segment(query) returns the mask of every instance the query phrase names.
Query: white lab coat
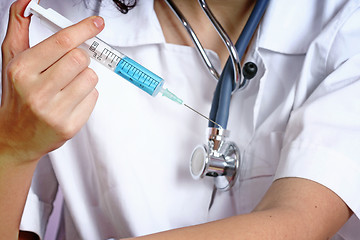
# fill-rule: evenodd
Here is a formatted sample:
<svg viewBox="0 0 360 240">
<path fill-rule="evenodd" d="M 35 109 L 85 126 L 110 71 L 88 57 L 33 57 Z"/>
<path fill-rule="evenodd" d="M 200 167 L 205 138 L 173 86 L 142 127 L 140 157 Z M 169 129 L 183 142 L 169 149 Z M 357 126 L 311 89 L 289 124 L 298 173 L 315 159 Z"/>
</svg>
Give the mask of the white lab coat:
<svg viewBox="0 0 360 240">
<path fill-rule="evenodd" d="M 91 66 L 96 70 L 100 79 L 97 88 L 100 94 L 96 107 L 88 122 L 76 136 L 59 149 L 51 153 L 40 162 L 33 180 L 21 225 L 22 230 L 33 231 L 43 236 L 57 186 L 61 188 L 65 200 L 63 212 L 62 233 L 58 239 L 101 239 L 136 236 L 205 222 L 251 211 L 256 205 L 274 180 L 285 177 L 301 177 L 315 181 L 331 189 L 343 199 L 355 214 L 333 239 L 357 239 L 360 234 L 359 219 L 355 216 L 360 216 L 360 147 L 360 43 L 360 0 L 303 1 L 272 0 L 254 39 L 245 60 L 255 62 L 260 70 L 245 90 L 235 92 L 232 98 L 228 128 L 231 132 L 231 140 L 237 143 L 243 159 L 241 175 L 234 189 L 228 192 L 218 193 L 210 212 L 208 207 L 212 191 L 212 180 L 193 181 L 188 170 L 189 156 L 196 145 L 205 143 L 207 122 L 190 111 L 162 97 L 153 98 L 94 62 Z M 94 3 L 85 8 L 82 1 L 65 0 L 61 1 L 49 0 L 40 3 L 58 11 L 75 22 L 95 13 L 105 17 L 106 27 L 99 37 L 150 69 L 165 79 L 165 86 L 171 90 L 191 106 L 206 114 L 209 110 L 216 82 L 212 79 L 193 48 L 165 43 L 161 29 L 153 9 L 153 1 L 139 1 L 138 5 L 126 15 L 120 13 L 106 0 L 99 6 Z M 50 34 L 33 18 L 30 34 L 32 46 Z M 220 64 L 215 52 L 207 51 L 218 70 Z M 3 20 L 0 35 L 4 35 L 4 24 Z"/>
</svg>

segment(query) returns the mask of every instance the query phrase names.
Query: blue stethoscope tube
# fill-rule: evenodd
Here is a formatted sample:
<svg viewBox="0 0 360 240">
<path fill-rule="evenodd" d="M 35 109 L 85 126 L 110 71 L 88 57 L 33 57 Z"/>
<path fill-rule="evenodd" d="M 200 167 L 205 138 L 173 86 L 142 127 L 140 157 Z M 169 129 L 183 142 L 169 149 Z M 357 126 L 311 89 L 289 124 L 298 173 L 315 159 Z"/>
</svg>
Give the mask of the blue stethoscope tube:
<svg viewBox="0 0 360 240">
<path fill-rule="evenodd" d="M 233 80 L 234 76 L 232 63 L 230 57 L 226 63 L 218 82 L 216 87 L 213 99 L 209 117 L 213 121 L 214 121 L 220 125 L 225 129 L 227 128 L 229 113 L 230 102 L 232 93 L 235 88 L 233 84 Z M 269 0 L 258 0 L 255 5 L 253 10 L 240 36 L 235 45 L 237 51 L 240 59 L 241 59 L 256 29 L 267 7 Z M 215 127 L 213 123 L 209 121 L 209 125 L 208 126 L 212 128 Z M 239 86 L 240 88 L 244 86 Z"/>
</svg>

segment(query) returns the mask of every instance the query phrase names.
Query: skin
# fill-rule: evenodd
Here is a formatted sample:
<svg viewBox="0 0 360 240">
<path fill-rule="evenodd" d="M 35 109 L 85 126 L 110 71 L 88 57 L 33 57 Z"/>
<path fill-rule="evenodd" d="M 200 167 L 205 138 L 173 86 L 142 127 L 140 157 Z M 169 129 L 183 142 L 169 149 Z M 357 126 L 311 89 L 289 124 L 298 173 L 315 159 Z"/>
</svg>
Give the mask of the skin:
<svg viewBox="0 0 360 240">
<path fill-rule="evenodd" d="M 279 240 L 294 239 L 298 240 L 321 239 L 330 239 L 347 220 L 351 216 L 351 212 L 347 207 L 345 203 L 330 190 L 317 183 L 308 180 L 297 178 L 287 178 L 275 181 L 258 206 L 250 214 L 240 215 L 225 219 L 204 224 L 169 231 L 155 234 L 148 236 L 140 237 L 141 240 L 166 239 L 178 240 L 193 239 L 201 240 L 210 239 L 244 239 L 248 240 L 269 239 Z"/>
<path fill-rule="evenodd" d="M 28 42 L 28 31 L 29 19 L 21 16 L 29 0 L 18 0 L 11 9 L 9 29 L 2 47 L 3 67 L 2 77 L 3 81 L 3 93 L 0 115 L 0 234 L 5 239 L 17 239 L 20 220 L 33 172 L 39 158 L 48 152 L 59 147 L 76 133 L 87 120 L 95 104 L 98 95 L 95 87 L 97 80 L 96 74 L 88 67 L 89 59 L 85 53 L 75 48 L 86 40 L 98 34 L 103 28 L 103 22 L 100 18 L 92 17 L 58 33 L 30 49 Z M 348 220 L 352 213 L 345 203 L 331 190 L 315 182 L 298 178 L 284 178 L 274 182 L 257 207 L 249 214 L 236 216 L 218 221 L 141 237 L 140 239 L 197 239 L 329 239 Z M 233 41 L 237 39 L 253 5 L 254 1 L 218 0 L 207 1 Z M 176 2 L 179 8 L 183 11 L 190 22 L 198 23 L 193 26 L 204 46 L 217 52 L 223 64 L 227 56 L 221 42 L 198 6 L 196 1 L 182 0 Z M 162 1 L 155 1 L 155 8 L 167 42 L 176 44 L 191 45 L 186 33 Z M 21 232 L 20 239 L 37 239 L 36 234 Z"/>
<path fill-rule="evenodd" d="M 196 0 L 185 0 L 181 1 L 173 0 L 173 1 L 183 14 L 188 21 L 195 32 L 204 48 L 211 49 L 216 52 L 220 59 L 223 67 L 224 66 L 228 57 L 228 51 L 218 34 Z M 206 0 L 213 14 L 221 24 L 224 29 L 232 41 L 232 42 L 236 42 L 247 20 L 250 15 L 255 3 L 253 0 L 242 0 L 244 1 L 232 0 L 225 1 L 217 0 Z M 176 16 L 163 0 L 155 0 L 154 7 L 164 34 L 167 43 L 190 46 L 194 46 L 186 30 Z"/>
</svg>

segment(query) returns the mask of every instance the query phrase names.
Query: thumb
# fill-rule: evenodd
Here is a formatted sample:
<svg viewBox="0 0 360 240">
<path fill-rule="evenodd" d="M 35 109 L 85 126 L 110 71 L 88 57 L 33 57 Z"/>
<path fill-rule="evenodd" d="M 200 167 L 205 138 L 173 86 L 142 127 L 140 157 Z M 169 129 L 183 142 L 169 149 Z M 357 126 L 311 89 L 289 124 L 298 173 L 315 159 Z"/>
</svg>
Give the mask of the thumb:
<svg viewBox="0 0 360 240">
<path fill-rule="evenodd" d="M 24 17 L 23 14 L 26 7 L 30 0 L 17 0 L 10 6 L 9 20 L 7 32 L 2 46 L 3 68 L 8 64 L 10 60 L 14 58 L 17 54 L 29 48 L 29 31 L 30 17 Z"/>
</svg>

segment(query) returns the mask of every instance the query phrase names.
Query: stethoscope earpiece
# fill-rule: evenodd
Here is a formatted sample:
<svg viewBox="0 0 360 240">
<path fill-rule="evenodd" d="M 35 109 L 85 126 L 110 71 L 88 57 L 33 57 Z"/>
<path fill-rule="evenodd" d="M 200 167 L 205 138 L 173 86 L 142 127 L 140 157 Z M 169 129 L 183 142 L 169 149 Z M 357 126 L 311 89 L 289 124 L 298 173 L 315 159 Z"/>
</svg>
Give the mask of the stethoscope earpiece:
<svg viewBox="0 0 360 240">
<path fill-rule="evenodd" d="M 256 64 L 252 62 L 248 62 L 246 63 L 245 63 L 242 69 L 243 81 L 242 80 L 243 85 L 241 85 L 239 89 L 235 89 L 235 91 L 237 90 L 241 90 L 245 88 L 251 79 L 255 77 L 257 73 L 258 68 Z"/>
<path fill-rule="evenodd" d="M 249 80 L 253 78 L 256 74 L 258 69 L 256 64 L 252 62 L 248 62 L 244 64 L 242 71 L 243 71 L 243 75 L 246 80 Z"/>
</svg>

